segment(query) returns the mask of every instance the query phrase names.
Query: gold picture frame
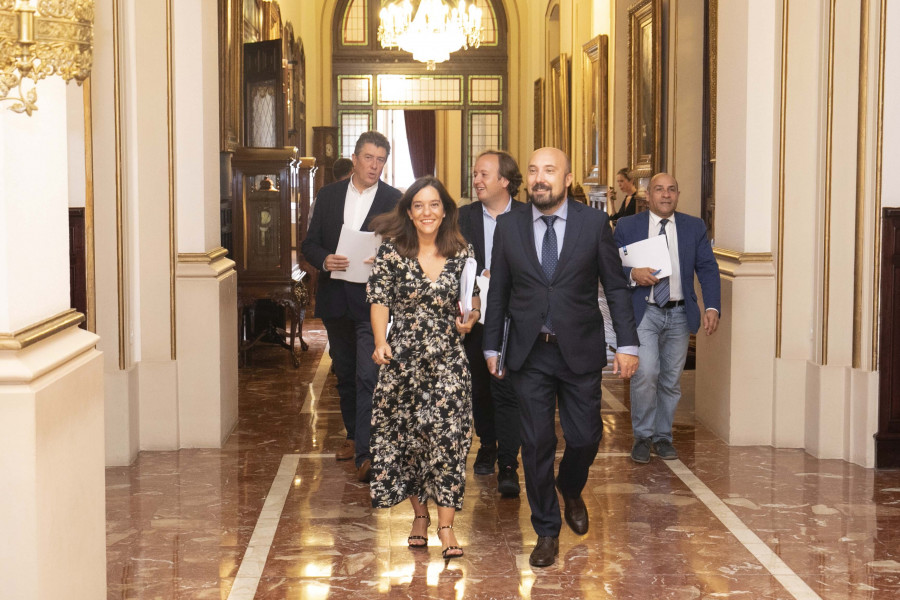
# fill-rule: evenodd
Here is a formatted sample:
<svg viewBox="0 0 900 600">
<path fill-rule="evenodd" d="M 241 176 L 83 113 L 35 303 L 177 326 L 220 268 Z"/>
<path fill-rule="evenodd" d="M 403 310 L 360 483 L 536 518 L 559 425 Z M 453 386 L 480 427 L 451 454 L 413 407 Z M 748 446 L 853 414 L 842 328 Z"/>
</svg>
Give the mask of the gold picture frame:
<svg viewBox="0 0 900 600">
<path fill-rule="evenodd" d="M 583 148 L 584 182 L 599 185 L 605 185 L 608 177 L 608 151 L 607 147 L 608 137 L 608 35 L 599 35 L 583 46 L 583 93 Z"/>
<path fill-rule="evenodd" d="M 570 156 L 570 110 L 569 87 L 569 72 L 570 66 L 568 54 L 562 53 L 550 62 L 550 79 L 548 124 L 550 128 L 546 143 L 561 150 Z"/>
<path fill-rule="evenodd" d="M 629 166 L 636 177 L 649 177 L 663 168 L 663 131 L 664 119 L 663 110 L 662 65 L 663 29 L 661 0 L 642 0 L 629 8 L 628 55 L 627 135 Z"/>
<path fill-rule="evenodd" d="M 544 147 L 544 82 L 543 78 L 537 78 L 534 83 L 534 131 L 533 140 L 535 149 Z"/>
</svg>

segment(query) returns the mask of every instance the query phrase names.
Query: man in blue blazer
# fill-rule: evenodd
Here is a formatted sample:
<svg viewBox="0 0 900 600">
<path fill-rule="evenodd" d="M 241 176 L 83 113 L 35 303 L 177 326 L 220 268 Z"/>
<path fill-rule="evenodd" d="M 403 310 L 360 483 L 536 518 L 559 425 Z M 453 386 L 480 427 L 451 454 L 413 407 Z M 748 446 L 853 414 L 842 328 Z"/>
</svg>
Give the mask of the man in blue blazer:
<svg viewBox="0 0 900 600">
<path fill-rule="evenodd" d="M 319 192 L 307 236 L 300 247 L 307 262 L 319 269 L 316 298 L 316 316 L 321 318 L 326 328 L 336 376 L 342 417 L 347 433 L 347 441 L 335 454 L 339 460 L 355 457 L 358 480 L 368 483 L 370 466 L 369 440 L 372 396 L 377 379 L 377 365 L 370 359 L 375 349 L 364 283 L 354 283 L 331 278 L 331 272 L 345 270 L 349 267 L 349 258 L 335 254 L 343 225 L 367 232 L 371 218 L 394 209 L 401 195 L 400 191 L 379 180 L 391 148 L 387 138 L 379 132 L 369 131 L 359 137 L 352 158 L 353 166 L 351 177 L 325 186 Z"/>
<path fill-rule="evenodd" d="M 532 204 L 499 217 L 493 240 L 490 287 L 485 318 L 484 347 L 490 372 L 497 377 L 497 351 L 501 349 L 505 315 L 510 316 L 506 366 L 520 404 L 522 459 L 532 524 L 539 538 L 528 562 L 534 567 L 547 567 L 556 560 L 561 522 L 557 488 L 563 497 L 566 524 L 578 535 L 588 532 L 588 514 L 581 495 L 602 436 L 601 401 L 601 375 L 607 359 L 603 317 L 598 304 L 598 281 L 604 285 L 619 346 L 612 369 L 628 379 L 637 367 L 637 336 L 627 283 L 622 273 L 621 264 L 606 214 L 566 197 L 566 191 L 573 178 L 568 157 L 556 148 L 542 148 L 533 153 L 527 169 L 527 192 Z M 554 463 L 557 445 L 555 418 L 557 404 L 567 446 L 554 478 Z"/>
<path fill-rule="evenodd" d="M 619 219 L 614 236 L 619 248 L 658 235 L 666 235 L 672 267 L 672 276 L 660 279 L 655 276 L 662 264 L 624 270 L 633 289 L 632 301 L 640 339 L 640 366 L 631 383 L 631 410 L 634 441 L 631 457 L 633 461 L 644 464 L 649 462 L 651 450 L 664 460 L 675 460 L 678 456 L 672 442 L 672 425 L 675 411 L 681 396 L 680 381 L 687 353 L 690 334 L 699 331 L 701 316 L 694 287 L 694 273 L 698 276 L 705 306 L 702 322 L 706 335 L 712 335 L 718 327 L 721 306 L 720 295 L 720 276 L 703 221 L 695 217 L 676 212 L 679 195 L 678 183 L 670 174 L 659 173 L 651 179 L 648 189 L 649 211 Z"/>
</svg>

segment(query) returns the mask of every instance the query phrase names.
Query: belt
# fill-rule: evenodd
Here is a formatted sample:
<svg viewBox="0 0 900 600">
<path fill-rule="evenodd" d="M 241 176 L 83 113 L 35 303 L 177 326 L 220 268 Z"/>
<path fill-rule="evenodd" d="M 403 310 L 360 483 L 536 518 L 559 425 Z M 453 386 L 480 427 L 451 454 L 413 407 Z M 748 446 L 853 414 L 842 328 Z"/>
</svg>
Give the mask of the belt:
<svg viewBox="0 0 900 600">
<path fill-rule="evenodd" d="M 551 333 L 540 332 L 538 336 L 538 340 L 547 343 L 556 344 L 558 343 L 556 335 Z"/>
<path fill-rule="evenodd" d="M 670 301 L 663 305 L 658 305 L 652 302 L 651 305 L 656 306 L 663 309 L 670 309 L 675 307 L 684 305 L 684 300 L 674 300 Z"/>
</svg>

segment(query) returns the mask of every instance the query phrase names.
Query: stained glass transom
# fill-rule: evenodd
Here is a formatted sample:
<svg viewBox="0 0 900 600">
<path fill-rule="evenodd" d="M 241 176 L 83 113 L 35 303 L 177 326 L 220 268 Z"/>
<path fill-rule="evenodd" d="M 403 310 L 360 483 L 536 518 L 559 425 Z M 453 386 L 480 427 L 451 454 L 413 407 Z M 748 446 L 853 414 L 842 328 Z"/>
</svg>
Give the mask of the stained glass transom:
<svg viewBox="0 0 900 600">
<path fill-rule="evenodd" d="M 354 151 L 357 140 L 361 134 L 371 129 L 371 116 L 369 112 L 363 113 L 342 112 L 340 115 L 340 131 L 341 141 L 340 156 L 345 157 L 350 157 Z"/>
<path fill-rule="evenodd" d="M 492 46 L 496 46 L 498 42 L 497 37 L 497 29 L 495 16 L 491 4 L 486 0 L 476 0 L 476 4 L 482 11 L 482 45 Z"/>
<path fill-rule="evenodd" d="M 379 103 L 383 105 L 462 105 L 462 77 L 429 77 L 394 75 L 378 75 L 377 81 L 378 97 Z"/>
<path fill-rule="evenodd" d="M 469 141 L 467 173 L 467 188 L 470 199 L 475 197 L 472 185 L 472 172 L 475 160 L 480 153 L 486 150 L 501 149 L 501 130 L 502 121 L 500 112 L 474 112 L 469 113 Z"/>
<path fill-rule="evenodd" d="M 367 22 L 368 4 L 367 0 L 351 0 L 346 9 L 343 27 L 342 43 L 346 45 L 365 45 L 368 43 L 367 36 Z"/>
<path fill-rule="evenodd" d="M 340 88 L 340 102 L 350 104 L 371 104 L 371 76 L 354 77 L 339 76 Z"/>
<path fill-rule="evenodd" d="M 501 77 L 487 77 L 473 76 L 469 78 L 470 86 L 470 102 L 482 104 L 500 104 L 502 99 L 501 96 Z"/>
</svg>

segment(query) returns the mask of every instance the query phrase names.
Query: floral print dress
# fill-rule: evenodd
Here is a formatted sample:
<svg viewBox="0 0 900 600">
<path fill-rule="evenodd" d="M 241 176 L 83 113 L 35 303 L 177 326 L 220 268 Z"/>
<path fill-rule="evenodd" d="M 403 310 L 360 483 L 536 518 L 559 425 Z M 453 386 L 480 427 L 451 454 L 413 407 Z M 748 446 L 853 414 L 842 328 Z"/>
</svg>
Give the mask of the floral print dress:
<svg viewBox="0 0 900 600">
<path fill-rule="evenodd" d="M 475 255 L 471 246 L 448 259 L 437 279 L 431 282 L 415 258 L 402 257 L 390 241 L 381 243 L 367 287 L 368 302 L 390 307 L 393 323 L 387 340 L 394 356 L 389 364 L 381 366 L 373 398 L 370 446 L 372 457 L 372 478 L 370 485 L 373 508 L 391 507 L 414 495 L 423 503 L 431 499 L 439 506 L 461 508 L 464 494 L 466 460 L 472 437 L 471 384 L 468 363 L 455 322 L 458 312 L 459 282 L 467 257 Z"/>
</svg>

